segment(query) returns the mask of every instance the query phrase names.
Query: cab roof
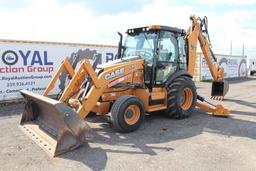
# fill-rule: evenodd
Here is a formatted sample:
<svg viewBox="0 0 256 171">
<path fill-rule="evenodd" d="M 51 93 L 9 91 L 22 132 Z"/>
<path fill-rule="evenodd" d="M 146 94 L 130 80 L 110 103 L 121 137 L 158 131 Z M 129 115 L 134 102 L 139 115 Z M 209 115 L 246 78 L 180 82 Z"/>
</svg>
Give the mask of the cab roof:
<svg viewBox="0 0 256 171">
<path fill-rule="evenodd" d="M 129 34 L 137 34 L 143 32 L 147 32 L 153 30 L 158 30 L 169 31 L 175 33 L 182 34 L 182 35 L 186 34 L 186 31 L 184 29 L 180 29 L 175 27 L 166 26 L 156 25 L 152 25 L 150 26 L 140 27 L 136 28 L 128 29 L 126 33 Z"/>
</svg>

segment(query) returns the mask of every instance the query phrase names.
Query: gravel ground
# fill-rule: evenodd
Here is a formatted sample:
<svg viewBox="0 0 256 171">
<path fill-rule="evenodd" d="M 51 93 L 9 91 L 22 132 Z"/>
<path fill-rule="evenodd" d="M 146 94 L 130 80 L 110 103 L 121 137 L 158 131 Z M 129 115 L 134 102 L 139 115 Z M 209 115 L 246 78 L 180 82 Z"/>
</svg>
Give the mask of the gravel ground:
<svg viewBox="0 0 256 171">
<path fill-rule="evenodd" d="M 256 170 L 256 80 L 255 78 L 247 78 L 249 79 L 231 81 L 230 90 L 223 103 L 231 110 L 231 114 L 229 118 L 213 117 L 205 112 L 197 109 L 190 118 L 179 120 L 166 119 L 162 114 L 156 114 L 147 116 L 144 124 L 138 131 L 127 134 L 120 134 L 115 132 L 109 123 L 107 123 L 105 117 L 91 117 L 87 119 L 91 129 L 88 134 L 88 143 L 84 144 L 81 148 L 55 158 L 50 157 L 38 146 L 31 141 L 18 127 L 20 119 L 20 114 L 24 108 L 24 104 L 13 104 L 5 106 L 0 106 L 0 170 L 107 170 Z M 199 94 L 209 97 L 211 84 L 209 83 L 197 83 L 198 90 Z"/>
</svg>

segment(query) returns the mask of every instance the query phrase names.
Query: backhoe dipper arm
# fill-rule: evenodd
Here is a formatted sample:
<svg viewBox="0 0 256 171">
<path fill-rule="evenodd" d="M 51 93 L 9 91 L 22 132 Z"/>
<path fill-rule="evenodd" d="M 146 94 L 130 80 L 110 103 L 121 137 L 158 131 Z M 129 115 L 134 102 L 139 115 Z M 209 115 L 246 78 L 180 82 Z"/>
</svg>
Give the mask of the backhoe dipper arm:
<svg viewBox="0 0 256 171">
<path fill-rule="evenodd" d="M 197 40 L 199 40 L 200 46 L 205 59 L 209 69 L 214 81 L 219 81 L 223 80 L 223 68 L 219 67 L 216 63 L 217 62 L 215 57 L 211 51 L 209 41 L 207 37 L 203 35 L 202 28 L 202 21 L 201 23 L 199 22 L 198 21 L 194 15 L 190 17 L 192 24 L 189 28 L 187 32 L 188 46 L 189 50 L 188 65 L 188 72 L 192 75 L 194 75 L 195 63 L 195 61 L 197 53 L 196 54 L 197 46 Z"/>
<path fill-rule="evenodd" d="M 194 74 L 196 57 L 197 53 L 197 41 L 199 41 L 200 46 L 205 59 L 213 79 L 212 90 L 212 97 L 218 97 L 222 96 L 222 97 L 227 93 L 228 89 L 228 83 L 223 81 L 224 77 L 224 72 L 223 68 L 218 66 L 217 64 L 217 60 L 212 51 L 210 47 L 210 41 L 207 28 L 207 20 L 206 16 L 202 21 L 200 18 L 196 19 L 196 18 L 193 14 L 193 16 L 189 17 L 192 23 L 187 32 L 186 39 L 187 37 L 188 45 L 188 72 L 193 76 Z M 196 104 L 197 107 L 211 113 L 215 116 L 228 116 L 230 112 L 229 111 L 228 109 L 224 108 L 221 104 L 215 105 L 209 102 L 204 98 L 198 95 L 197 98 L 198 100 Z M 204 26 L 204 30 L 202 29 Z"/>
<path fill-rule="evenodd" d="M 186 37 L 188 44 L 188 58 L 187 62 L 188 66 L 188 72 L 193 76 L 194 74 L 196 57 L 197 53 L 196 54 L 197 48 L 197 40 L 198 40 L 204 57 L 209 69 L 213 79 L 212 86 L 211 96 L 214 98 L 221 99 L 225 96 L 229 89 L 229 85 L 227 81 L 224 80 L 224 69 L 217 64 L 217 60 L 214 54 L 211 49 L 210 38 L 209 39 L 208 28 L 208 22 L 206 17 L 205 16 L 202 20 L 201 18 L 196 18 L 194 15 L 190 17 L 192 23 L 187 32 Z"/>
</svg>

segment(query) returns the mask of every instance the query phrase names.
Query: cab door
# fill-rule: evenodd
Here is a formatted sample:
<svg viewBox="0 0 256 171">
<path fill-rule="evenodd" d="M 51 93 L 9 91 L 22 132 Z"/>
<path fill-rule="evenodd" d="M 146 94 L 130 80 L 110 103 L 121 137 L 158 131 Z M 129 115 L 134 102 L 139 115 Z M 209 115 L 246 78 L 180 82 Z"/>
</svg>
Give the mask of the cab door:
<svg viewBox="0 0 256 171">
<path fill-rule="evenodd" d="M 178 43 L 177 38 L 175 34 L 167 31 L 161 31 L 160 34 L 159 41 L 158 58 L 156 70 L 156 85 L 161 84 L 159 85 L 164 84 L 164 83 L 168 77 L 168 76 L 172 74 L 177 70 L 179 55 Z"/>
</svg>

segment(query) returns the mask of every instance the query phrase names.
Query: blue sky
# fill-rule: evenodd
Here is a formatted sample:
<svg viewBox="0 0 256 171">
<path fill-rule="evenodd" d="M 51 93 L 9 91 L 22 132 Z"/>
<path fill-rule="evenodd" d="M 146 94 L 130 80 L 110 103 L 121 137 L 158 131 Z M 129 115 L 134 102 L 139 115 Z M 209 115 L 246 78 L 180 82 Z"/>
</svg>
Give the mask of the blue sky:
<svg viewBox="0 0 256 171">
<path fill-rule="evenodd" d="M 189 15 L 194 14 L 201 17 L 206 15 L 209 20 L 209 29 L 214 51 L 218 53 L 230 54 L 230 43 L 232 40 L 233 48 L 233 54 L 240 55 L 242 52 L 242 46 L 245 45 L 245 53 L 250 57 L 256 57 L 256 43 L 255 45 L 256 36 L 255 32 L 256 28 L 256 0 L 234 0 L 230 1 L 218 0 L 131 0 L 127 1 L 113 0 L 43 0 L 12 0 L 0 0 L 0 19 L 4 24 L 0 29 L 0 38 L 5 39 L 15 39 L 36 40 L 93 43 L 116 44 L 118 41 L 117 31 L 125 32 L 127 28 L 153 24 L 170 25 L 186 29 L 190 24 Z"/>
</svg>

